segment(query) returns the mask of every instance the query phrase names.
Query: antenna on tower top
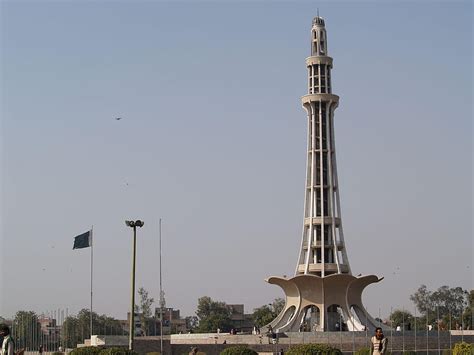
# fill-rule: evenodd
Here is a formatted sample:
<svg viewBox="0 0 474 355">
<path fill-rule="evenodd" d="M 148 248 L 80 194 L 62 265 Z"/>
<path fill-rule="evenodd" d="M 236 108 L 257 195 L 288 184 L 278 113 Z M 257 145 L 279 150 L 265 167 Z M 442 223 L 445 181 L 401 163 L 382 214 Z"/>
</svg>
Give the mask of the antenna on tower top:
<svg viewBox="0 0 474 355">
<path fill-rule="evenodd" d="M 319 8 L 317 8 L 317 17 L 319 17 Z"/>
</svg>

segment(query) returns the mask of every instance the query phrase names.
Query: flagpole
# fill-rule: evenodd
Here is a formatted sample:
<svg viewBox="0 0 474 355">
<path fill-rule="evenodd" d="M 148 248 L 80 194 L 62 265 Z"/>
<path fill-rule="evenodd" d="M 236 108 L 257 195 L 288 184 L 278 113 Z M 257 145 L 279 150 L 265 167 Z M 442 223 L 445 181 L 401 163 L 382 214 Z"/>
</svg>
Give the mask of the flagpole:
<svg viewBox="0 0 474 355">
<path fill-rule="evenodd" d="M 162 236 L 162 221 L 160 217 L 159 222 L 159 251 L 160 277 L 159 281 L 160 291 L 160 354 L 163 354 L 163 301 L 162 280 L 162 250 L 161 246 Z"/>
<path fill-rule="evenodd" d="M 93 328 L 93 322 L 92 318 L 93 310 L 93 226 L 92 224 L 90 237 L 91 239 L 91 273 L 90 280 L 91 278 L 91 283 L 90 288 L 91 286 L 90 301 L 90 337 L 92 342 Z"/>
</svg>

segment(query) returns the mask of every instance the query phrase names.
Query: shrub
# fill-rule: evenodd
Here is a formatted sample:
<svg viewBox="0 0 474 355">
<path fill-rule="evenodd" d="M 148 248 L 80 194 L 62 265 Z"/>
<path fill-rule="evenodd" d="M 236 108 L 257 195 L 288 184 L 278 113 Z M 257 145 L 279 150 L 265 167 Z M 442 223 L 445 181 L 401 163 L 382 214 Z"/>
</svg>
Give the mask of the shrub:
<svg viewBox="0 0 474 355">
<path fill-rule="evenodd" d="M 227 348 L 220 353 L 220 355 L 257 355 L 259 354 L 255 351 L 251 349 L 244 346 L 233 346 L 228 348 Z"/>
<path fill-rule="evenodd" d="M 474 344 L 470 344 L 465 342 L 460 342 L 462 343 L 456 343 L 453 349 L 453 355 L 473 355 L 474 353 Z"/>
<path fill-rule="evenodd" d="M 192 346 L 190 349 L 192 351 L 184 353 L 180 354 L 182 355 L 185 355 L 194 354 L 193 352 L 195 348 L 195 351 L 197 351 L 196 355 L 206 355 L 206 353 L 201 351 L 196 347 Z M 165 353 L 164 353 L 165 355 L 167 354 Z"/>
<path fill-rule="evenodd" d="M 286 355 L 342 355 L 342 352 L 338 349 L 325 344 L 300 344 L 291 347 L 286 353 Z"/>
<path fill-rule="evenodd" d="M 357 352 L 356 350 L 355 355 L 370 355 L 370 348 L 366 347 L 362 347 L 364 348 L 360 348 Z"/>
<path fill-rule="evenodd" d="M 138 355 L 137 353 L 126 348 L 117 347 L 113 347 L 111 348 L 107 348 L 102 350 L 99 355 Z"/>
<path fill-rule="evenodd" d="M 152 352 L 147 352 L 146 355 L 161 355 L 160 352 L 156 351 Z"/>
<path fill-rule="evenodd" d="M 101 352 L 102 348 L 97 347 L 93 346 L 88 346 L 84 347 L 76 348 L 75 349 L 71 351 L 69 355 L 97 355 Z"/>
</svg>

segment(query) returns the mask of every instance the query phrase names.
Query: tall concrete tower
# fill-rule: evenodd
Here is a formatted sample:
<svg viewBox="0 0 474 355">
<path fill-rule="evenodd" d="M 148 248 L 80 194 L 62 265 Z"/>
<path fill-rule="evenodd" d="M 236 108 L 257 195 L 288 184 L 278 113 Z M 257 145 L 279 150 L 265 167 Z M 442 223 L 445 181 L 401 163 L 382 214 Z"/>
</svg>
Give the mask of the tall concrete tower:
<svg viewBox="0 0 474 355">
<path fill-rule="evenodd" d="M 302 103 L 307 113 L 307 157 L 303 230 L 299 256 L 294 278 L 269 277 L 267 282 L 281 286 L 286 296 L 285 309 L 268 325 L 277 331 L 328 331 L 343 330 L 358 331 L 366 329 L 373 330 L 378 324 L 363 307 L 361 297 L 363 289 L 368 285 L 383 280 L 374 275 L 352 277 L 344 241 L 335 150 L 334 113 L 340 98 L 332 93 L 331 71 L 333 66 L 333 60 L 328 55 L 328 43 L 324 19 L 318 16 L 313 19 L 311 31 L 311 56 L 305 60 L 308 71 L 308 94 L 302 97 Z"/>
<path fill-rule="evenodd" d="M 338 273 L 351 274 L 344 242 L 337 174 L 334 132 L 334 112 L 338 105 L 339 97 L 332 94 L 331 79 L 331 72 L 333 64 L 332 58 L 328 56 L 328 43 L 324 20 L 318 16 L 313 19 L 311 34 L 311 56 L 306 59 L 306 64 L 308 71 L 308 94 L 302 97 L 302 103 L 307 112 L 307 122 L 308 126 L 307 139 L 307 165 L 303 233 L 300 254 L 296 269 L 296 274 L 312 274 L 324 277 L 331 274 Z"/>
</svg>

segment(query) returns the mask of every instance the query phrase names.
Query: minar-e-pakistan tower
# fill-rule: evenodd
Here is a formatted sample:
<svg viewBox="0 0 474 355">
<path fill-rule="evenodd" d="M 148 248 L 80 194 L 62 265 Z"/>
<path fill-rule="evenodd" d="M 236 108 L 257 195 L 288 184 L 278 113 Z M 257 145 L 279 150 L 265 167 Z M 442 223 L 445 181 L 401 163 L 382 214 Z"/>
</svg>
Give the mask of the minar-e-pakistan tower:
<svg viewBox="0 0 474 355">
<path fill-rule="evenodd" d="M 341 215 L 340 200 L 335 149 L 334 114 L 340 98 L 332 93 L 331 72 L 334 62 L 328 55 L 328 42 L 324 19 L 318 16 L 313 19 L 311 31 L 311 56 L 305 60 L 308 71 L 308 94 L 302 97 L 302 103 L 307 113 L 308 133 L 306 177 L 303 232 L 299 256 L 294 277 L 289 279 L 277 277 L 268 277 L 267 282 L 278 285 L 282 288 L 286 296 L 286 303 L 284 309 L 270 324 L 274 331 L 323 331 L 346 330 L 355 331 L 374 328 L 378 323 L 368 313 L 362 305 L 361 296 L 363 290 L 367 285 L 383 280 L 374 275 L 356 277 L 352 275 L 345 246 Z"/>
</svg>

